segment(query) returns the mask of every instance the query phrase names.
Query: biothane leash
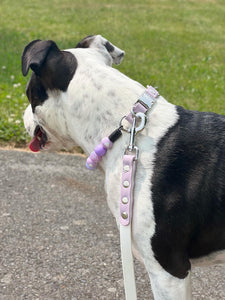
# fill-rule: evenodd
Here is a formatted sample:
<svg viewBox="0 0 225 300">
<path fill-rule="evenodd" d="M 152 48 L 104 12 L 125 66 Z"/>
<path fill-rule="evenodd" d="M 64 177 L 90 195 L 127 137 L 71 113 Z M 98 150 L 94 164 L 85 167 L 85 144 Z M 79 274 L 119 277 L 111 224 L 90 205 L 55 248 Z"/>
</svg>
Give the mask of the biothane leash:
<svg viewBox="0 0 225 300">
<path fill-rule="evenodd" d="M 96 146 L 94 151 L 91 153 L 86 162 L 86 167 L 90 170 L 94 170 L 104 155 L 106 155 L 108 149 L 112 148 L 114 142 L 122 135 L 122 131 L 130 133 L 130 137 L 129 144 L 125 150 L 123 158 L 122 179 L 121 185 L 120 208 L 120 214 L 119 218 L 120 224 L 120 236 L 121 254 L 123 270 L 124 285 L 126 300 L 136 300 L 137 298 L 132 249 L 132 219 L 134 195 L 135 175 L 137 162 L 139 154 L 139 150 L 135 143 L 135 135 L 139 132 L 144 129 L 147 119 L 147 113 L 152 107 L 159 95 L 158 91 L 151 86 L 148 86 L 144 93 L 140 97 L 132 108 L 129 114 L 121 119 L 119 127 L 111 134 L 107 137 L 103 138 L 100 144 Z M 127 129 L 121 124 L 125 118 L 131 124 L 131 128 Z"/>
</svg>

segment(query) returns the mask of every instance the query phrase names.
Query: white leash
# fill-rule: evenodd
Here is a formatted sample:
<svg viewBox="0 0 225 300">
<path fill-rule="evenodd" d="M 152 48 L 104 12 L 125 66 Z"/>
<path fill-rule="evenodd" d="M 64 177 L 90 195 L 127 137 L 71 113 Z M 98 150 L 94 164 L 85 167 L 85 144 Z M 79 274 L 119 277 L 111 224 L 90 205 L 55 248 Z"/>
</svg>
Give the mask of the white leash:
<svg viewBox="0 0 225 300">
<path fill-rule="evenodd" d="M 129 300 L 137 300 L 136 286 L 134 268 L 133 258 L 131 246 L 131 225 L 126 226 L 120 225 L 120 236 L 121 254 L 123 270 L 124 286 L 126 299 Z"/>
</svg>

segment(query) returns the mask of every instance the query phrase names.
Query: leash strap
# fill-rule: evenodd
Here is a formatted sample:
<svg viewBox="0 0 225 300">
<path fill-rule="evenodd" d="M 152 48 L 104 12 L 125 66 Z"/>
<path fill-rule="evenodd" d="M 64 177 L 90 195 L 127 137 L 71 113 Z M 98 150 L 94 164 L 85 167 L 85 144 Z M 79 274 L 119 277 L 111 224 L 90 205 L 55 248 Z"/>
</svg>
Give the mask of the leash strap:
<svg viewBox="0 0 225 300">
<path fill-rule="evenodd" d="M 134 265 L 132 251 L 132 219 L 134 191 L 134 186 L 136 167 L 138 156 L 139 151 L 137 147 L 134 142 L 135 135 L 145 127 L 146 119 L 146 115 L 147 111 L 151 108 L 159 95 L 157 91 L 153 88 L 148 86 L 147 90 L 144 93 L 139 99 L 133 107 L 130 114 L 125 117 L 128 122 L 132 124 L 132 127 L 130 131 L 130 140 L 129 145 L 126 150 L 123 159 L 123 165 L 121 189 L 120 206 L 120 236 L 121 254 L 123 271 L 124 285 L 126 300 L 137 300 L 136 284 L 135 279 Z M 141 120 L 140 124 L 137 128 L 136 123 L 137 119 Z"/>
<path fill-rule="evenodd" d="M 126 300 L 137 300 L 136 286 L 135 279 L 134 267 L 132 251 L 132 221 L 133 200 L 134 184 L 134 180 L 136 168 L 136 155 L 130 154 L 125 154 L 123 160 L 123 167 L 121 188 L 120 211 L 120 237 L 121 253 L 123 272 L 124 281 L 124 285 Z"/>
<path fill-rule="evenodd" d="M 119 128 L 114 131 L 110 136 L 103 138 L 100 144 L 96 146 L 94 151 L 91 153 L 86 162 L 86 167 L 90 170 L 95 170 L 99 162 L 106 153 L 108 149 L 111 149 L 113 144 L 122 134 L 121 130 L 130 133 L 130 141 L 123 158 L 123 168 L 121 188 L 120 207 L 120 215 L 119 219 L 120 223 L 120 234 L 121 254 L 123 270 L 124 285 L 126 300 L 137 300 L 135 277 L 132 250 L 132 215 L 133 207 L 134 181 L 139 150 L 137 146 L 135 146 L 134 140 L 136 133 L 140 132 L 145 126 L 147 119 L 146 114 L 152 107 L 159 95 L 156 89 L 151 86 L 148 86 L 144 93 L 139 98 L 132 108 L 130 113 L 122 118 L 120 122 Z M 133 126 L 127 129 L 123 126 L 122 122 L 125 118 Z M 140 124 L 136 127 L 136 120 Z"/>
</svg>

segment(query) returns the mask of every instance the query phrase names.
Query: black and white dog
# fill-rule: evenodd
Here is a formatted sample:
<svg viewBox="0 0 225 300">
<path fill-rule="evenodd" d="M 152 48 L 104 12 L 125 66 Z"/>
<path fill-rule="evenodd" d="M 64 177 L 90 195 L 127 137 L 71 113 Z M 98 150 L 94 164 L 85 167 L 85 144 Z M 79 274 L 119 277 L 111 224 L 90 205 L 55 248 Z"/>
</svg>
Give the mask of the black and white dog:
<svg viewBox="0 0 225 300">
<path fill-rule="evenodd" d="M 136 142 L 140 150 L 140 157 L 138 161 L 136 176 L 132 228 L 133 254 L 144 263 L 150 277 L 154 298 L 158 300 L 183 300 L 191 299 L 191 289 L 190 278 L 191 260 L 204 257 L 208 260 L 214 258 L 221 261 L 225 244 L 225 116 L 209 113 L 189 111 L 169 103 L 160 95 L 151 112 L 145 128 L 137 137 Z M 53 41 L 36 40 L 27 45 L 22 56 L 22 72 L 25 77 L 31 67 L 32 72 L 26 91 L 30 103 L 24 114 L 24 123 L 28 132 L 33 139 L 31 143 L 32 150 L 70 148 L 78 144 L 89 154 L 102 139 L 118 127 L 118 123 L 145 90 L 143 86 L 111 67 L 112 63 L 119 64 L 125 53 L 100 35 L 85 37 L 75 48 L 61 51 Z M 105 173 L 105 186 L 108 198 L 108 204 L 118 223 L 122 158 L 125 148 L 129 142 L 129 135 L 124 134 L 101 161 L 101 166 Z"/>
</svg>

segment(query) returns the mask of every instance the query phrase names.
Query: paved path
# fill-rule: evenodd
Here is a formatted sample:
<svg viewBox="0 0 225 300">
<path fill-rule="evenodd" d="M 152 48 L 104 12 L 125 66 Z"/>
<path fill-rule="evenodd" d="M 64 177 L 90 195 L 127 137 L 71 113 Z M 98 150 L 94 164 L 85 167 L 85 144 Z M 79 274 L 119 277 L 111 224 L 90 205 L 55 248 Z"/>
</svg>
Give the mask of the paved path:
<svg viewBox="0 0 225 300">
<path fill-rule="evenodd" d="M 103 175 L 99 170 L 95 173 L 86 170 L 84 166 L 84 158 L 73 155 L 45 154 L 34 154 L 26 152 L 4 150 L 0 150 L 0 300 L 21 300 L 25 299 L 34 300 L 85 300 L 90 299 L 107 300 L 124 299 L 119 246 L 119 235 L 113 218 L 110 213 L 105 200 Z M 225 299 L 225 266 L 215 266 L 209 268 L 201 269 L 195 268 L 193 274 L 193 289 L 194 299 L 203 299 L 212 300 Z M 135 262 L 137 278 L 138 299 L 143 300 L 152 299 L 148 278 L 143 268 L 139 263 Z"/>
</svg>

